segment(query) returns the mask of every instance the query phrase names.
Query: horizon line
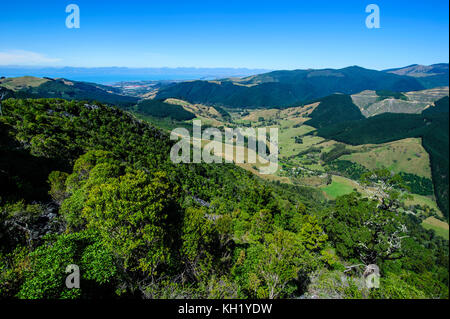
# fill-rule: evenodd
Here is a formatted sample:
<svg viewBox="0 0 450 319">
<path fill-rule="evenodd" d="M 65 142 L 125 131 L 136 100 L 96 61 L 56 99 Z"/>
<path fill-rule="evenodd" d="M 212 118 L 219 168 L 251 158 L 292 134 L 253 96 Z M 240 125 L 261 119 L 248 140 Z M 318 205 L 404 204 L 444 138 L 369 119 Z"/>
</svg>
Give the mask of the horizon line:
<svg viewBox="0 0 450 319">
<path fill-rule="evenodd" d="M 161 69 L 169 69 L 173 70 L 182 69 L 207 70 L 216 70 L 220 69 L 227 70 L 247 70 L 251 71 L 255 70 L 262 71 L 280 71 L 287 70 L 285 71 L 302 70 L 316 70 L 333 69 L 335 70 L 353 67 L 358 67 L 371 70 L 376 70 L 381 71 L 400 68 L 405 68 L 413 66 L 430 66 L 442 64 L 449 64 L 449 62 L 436 62 L 438 63 L 426 64 L 415 63 L 402 66 L 396 66 L 382 69 L 370 68 L 359 65 L 350 65 L 342 67 L 307 67 L 285 68 L 269 68 L 259 67 L 255 68 L 245 67 L 223 67 L 219 66 L 215 67 L 181 66 L 172 67 L 166 66 L 147 66 L 139 67 L 117 66 L 73 66 L 67 65 L 63 66 L 45 65 L 0 65 L 0 68 L 13 68 L 36 69 L 42 69 L 46 68 L 57 69 L 125 69 L 131 70 L 154 69 L 152 70 Z"/>
</svg>

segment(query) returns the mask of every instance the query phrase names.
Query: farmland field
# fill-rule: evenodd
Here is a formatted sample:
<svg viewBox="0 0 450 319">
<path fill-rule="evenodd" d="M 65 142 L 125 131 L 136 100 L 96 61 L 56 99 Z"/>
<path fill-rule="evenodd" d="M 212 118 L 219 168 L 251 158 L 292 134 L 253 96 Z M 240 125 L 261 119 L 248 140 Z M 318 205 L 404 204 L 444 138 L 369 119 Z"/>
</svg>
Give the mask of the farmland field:
<svg viewBox="0 0 450 319">
<path fill-rule="evenodd" d="M 409 173 L 428 178 L 431 178 L 431 173 L 429 156 L 421 144 L 421 139 L 417 138 L 408 138 L 403 140 L 377 145 L 364 145 L 351 148 L 356 152 L 351 154 L 342 156 L 340 159 L 344 160 L 348 160 L 362 165 L 369 169 L 387 168 L 396 173 L 403 172 Z"/>
<path fill-rule="evenodd" d="M 448 224 L 433 217 L 428 217 L 430 218 L 425 219 L 422 224 L 424 228 L 429 229 L 431 229 L 435 231 L 436 235 L 440 236 L 448 240 L 449 238 L 449 226 Z"/>
<path fill-rule="evenodd" d="M 339 176 L 335 176 L 335 174 L 332 178 L 332 183 L 329 185 L 321 187 L 321 188 L 326 194 L 330 199 L 334 199 L 337 197 L 351 193 L 355 188 L 358 189 L 358 184 L 353 181 L 349 179 Z"/>
</svg>

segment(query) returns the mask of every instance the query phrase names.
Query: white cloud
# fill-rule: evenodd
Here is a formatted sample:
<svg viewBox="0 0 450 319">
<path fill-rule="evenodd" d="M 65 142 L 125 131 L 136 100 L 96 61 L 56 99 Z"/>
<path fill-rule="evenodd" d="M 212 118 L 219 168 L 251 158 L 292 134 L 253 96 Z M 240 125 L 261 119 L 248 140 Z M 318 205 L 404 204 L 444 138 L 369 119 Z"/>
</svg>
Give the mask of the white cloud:
<svg viewBox="0 0 450 319">
<path fill-rule="evenodd" d="M 11 50 L 9 51 L 0 51 L 0 65 L 42 65 L 55 63 L 61 61 L 61 59 L 47 57 L 46 55 L 40 53 L 22 50 Z"/>
</svg>

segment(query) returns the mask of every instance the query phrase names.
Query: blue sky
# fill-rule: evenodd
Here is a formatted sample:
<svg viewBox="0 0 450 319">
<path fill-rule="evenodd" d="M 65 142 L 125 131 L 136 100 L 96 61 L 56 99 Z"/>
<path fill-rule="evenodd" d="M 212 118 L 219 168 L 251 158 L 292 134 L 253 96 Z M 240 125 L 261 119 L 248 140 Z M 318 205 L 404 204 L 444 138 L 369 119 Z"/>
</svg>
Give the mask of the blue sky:
<svg viewBox="0 0 450 319">
<path fill-rule="evenodd" d="M 148 1 L 110 1 L 61 0 L 57 1 L 2 1 L 0 16 L 0 64 L 98 67 L 103 66 L 148 67 L 237 67 L 279 69 L 338 67 L 354 65 L 377 69 L 403 66 L 415 63 L 428 64 L 449 61 L 449 2 L 441 0 L 414 1 L 392 0 L 304 1 L 264 0 L 252 1 L 220 0 L 198 1 L 194 0 Z M 81 12 L 81 29 L 68 29 L 65 25 L 66 16 L 65 7 L 71 3 L 78 4 Z M 365 27 L 366 5 L 376 3 L 380 7 L 381 29 L 369 29 Z"/>
</svg>

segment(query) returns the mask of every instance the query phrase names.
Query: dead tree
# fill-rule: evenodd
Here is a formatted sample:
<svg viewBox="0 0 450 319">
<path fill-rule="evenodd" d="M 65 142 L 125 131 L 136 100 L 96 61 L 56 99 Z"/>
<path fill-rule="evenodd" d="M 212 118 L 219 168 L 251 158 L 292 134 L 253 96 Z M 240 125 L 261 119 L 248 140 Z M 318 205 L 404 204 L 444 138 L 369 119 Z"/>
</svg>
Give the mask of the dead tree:
<svg viewBox="0 0 450 319">
<path fill-rule="evenodd" d="M 0 116 L 3 116 L 2 109 L 2 105 L 1 101 L 2 101 L 6 94 L 4 93 L 3 92 L 0 96 Z"/>
</svg>

